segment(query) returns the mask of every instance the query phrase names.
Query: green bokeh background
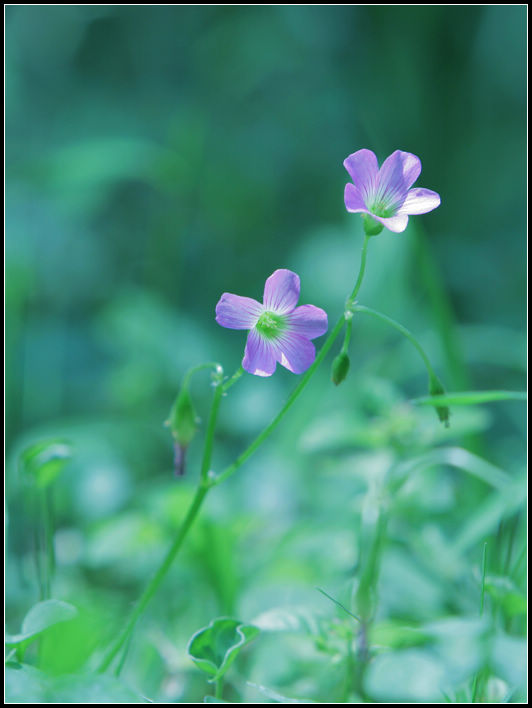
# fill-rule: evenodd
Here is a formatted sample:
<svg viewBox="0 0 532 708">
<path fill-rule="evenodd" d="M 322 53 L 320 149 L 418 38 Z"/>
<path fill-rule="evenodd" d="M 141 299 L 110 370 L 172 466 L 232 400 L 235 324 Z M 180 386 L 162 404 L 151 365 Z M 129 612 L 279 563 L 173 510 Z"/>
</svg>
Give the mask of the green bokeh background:
<svg viewBox="0 0 532 708">
<path fill-rule="evenodd" d="M 325 308 L 334 322 L 357 273 L 362 237 L 360 220 L 343 207 L 344 157 L 365 146 L 383 159 L 397 148 L 418 154 L 424 167 L 417 184 L 442 194 L 441 208 L 413 220 L 405 234 L 384 233 L 372 240 L 360 302 L 390 314 L 418 334 L 448 389 L 524 389 L 526 294 L 526 8 L 522 6 L 94 6 L 10 6 L 6 8 L 6 437 L 10 531 L 7 620 L 13 631 L 36 596 L 24 485 L 15 469 L 22 447 L 53 434 L 69 439 L 77 452 L 54 489 L 58 562 L 55 595 L 83 608 L 74 630 L 41 650 L 41 665 L 52 674 L 81 670 L 91 651 L 111 638 L 172 537 L 197 474 L 200 440 L 190 445 L 188 482 L 173 479 L 171 439 L 162 425 L 187 367 L 217 359 L 230 374 L 240 363 L 245 335 L 216 326 L 213 307 L 224 290 L 260 299 L 264 281 L 276 268 L 291 268 L 302 276 L 302 300 Z M 164 700 L 201 700 L 202 680 L 183 654 L 188 636 L 219 614 L 235 614 L 245 621 L 274 606 L 308 602 L 332 612 L 313 586 L 339 587 L 350 578 L 357 558 L 355 520 L 364 485 L 345 460 L 361 454 L 368 471 L 384 466 L 405 419 L 407 440 L 399 445 L 402 457 L 448 442 L 471 450 L 511 473 L 523 468 L 526 425 L 521 404 L 506 403 L 453 415 L 454 427 L 442 433 L 432 411 L 414 411 L 406 401 L 426 393 L 426 375 L 409 346 L 377 323 L 360 318 L 353 330 L 350 379 L 335 390 L 324 367 L 272 439 L 209 504 L 204 518 L 141 631 L 144 639 L 132 652 L 129 679 L 137 690 Z M 460 594 L 411 556 L 411 540 L 431 521 L 443 536 L 464 524 L 488 492 L 480 483 L 443 469 L 431 476 L 391 533 L 390 577 L 408 565 L 406 582 L 416 586 L 421 596 L 384 604 L 384 616 L 418 621 L 476 612 L 477 588 Z M 270 380 L 246 376 L 223 404 L 214 467 L 230 462 L 275 414 L 296 379 L 283 369 Z M 285 645 L 263 651 L 281 665 L 254 678 L 323 700 L 334 694 L 326 682 L 309 688 L 313 657 Z M 205 421 L 210 393 L 206 374 L 194 384 L 195 405 Z M 479 562 L 482 537 L 461 552 L 461 574 Z M 515 617 L 505 629 L 513 639 L 523 633 Z M 405 699 L 431 700 L 424 688 Z M 522 517 L 513 533 L 522 539 Z"/>
</svg>

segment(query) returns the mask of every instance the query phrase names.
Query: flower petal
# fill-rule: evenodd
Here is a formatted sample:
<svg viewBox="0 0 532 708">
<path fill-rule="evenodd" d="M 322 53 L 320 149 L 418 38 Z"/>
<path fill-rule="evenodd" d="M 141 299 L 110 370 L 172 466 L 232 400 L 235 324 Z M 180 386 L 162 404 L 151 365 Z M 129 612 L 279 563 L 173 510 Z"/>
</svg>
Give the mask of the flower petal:
<svg viewBox="0 0 532 708">
<path fill-rule="evenodd" d="M 421 171 L 421 163 L 418 157 L 410 153 L 396 150 L 385 160 L 380 169 L 377 182 L 377 188 L 375 194 L 375 202 L 383 202 L 389 210 L 394 210 L 399 209 L 406 198 L 408 190 L 419 175 Z"/>
<path fill-rule="evenodd" d="M 271 376 L 274 372 L 276 368 L 276 358 L 274 352 L 273 340 L 268 340 L 260 335 L 255 329 L 251 329 L 248 335 L 242 365 L 245 370 L 252 374 L 264 377 Z"/>
<path fill-rule="evenodd" d="M 286 321 L 289 326 L 289 331 L 302 336 L 308 339 L 312 339 L 322 335 L 328 330 L 328 322 L 326 312 L 320 308 L 312 305 L 304 305 L 298 307 L 292 312 L 286 316 Z"/>
<path fill-rule="evenodd" d="M 294 309 L 299 298 L 300 290 L 300 280 L 298 274 L 286 269 L 278 269 L 267 279 L 265 285 L 263 302 L 265 310 L 272 311 L 281 314 L 288 312 Z"/>
<path fill-rule="evenodd" d="M 410 215 L 426 213 L 436 208 L 440 205 L 441 201 L 439 194 L 431 190 L 423 188 L 410 189 L 403 204 L 398 211 L 397 214 L 406 214 Z"/>
<path fill-rule="evenodd" d="M 379 182 L 388 181 L 391 179 L 400 179 L 405 189 L 409 189 L 419 176 L 421 172 L 421 161 L 416 155 L 399 150 L 395 150 L 383 163 L 379 172 Z"/>
<path fill-rule="evenodd" d="M 250 329 L 254 327 L 263 310 L 262 305 L 252 298 L 244 297 L 224 292 L 216 306 L 216 322 L 224 327 L 234 329 Z"/>
<path fill-rule="evenodd" d="M 313 343 L 304 337 L 294 332 L 286 331 L 275 340 L 272 340 L 275 358 L 280 364 L 295 374 L 300 374 L 307 370 L 315 360 L 316 353 Z"/>
<path fill-rule="evenodd" d="M 376 186 L 379 169 L 377 159 L 375 155 L 371 150 L 366 149 L 362 149 L 346 157 L 343 163 L 363 199 L 367 201 L 369 196 L 374 192 Z"/>
<path fill-rule="evenodd" d="M 391 231 L 398 233 L 402 232 L 406 229 L 408 222 L 408 215 L 400 213 L 390 217 L 384 218 L 373 215 L 373 218 L 377 220 L 381 223 L 387 228 Z"/>
<path fill-rule="evenodd" d="M 347 211 L 354 213 L 362 212 L 369 213 L 364 200 L 360 193 L 353 183 L 347 183 L 344 192 L 344 200 Z"/>
</svg>

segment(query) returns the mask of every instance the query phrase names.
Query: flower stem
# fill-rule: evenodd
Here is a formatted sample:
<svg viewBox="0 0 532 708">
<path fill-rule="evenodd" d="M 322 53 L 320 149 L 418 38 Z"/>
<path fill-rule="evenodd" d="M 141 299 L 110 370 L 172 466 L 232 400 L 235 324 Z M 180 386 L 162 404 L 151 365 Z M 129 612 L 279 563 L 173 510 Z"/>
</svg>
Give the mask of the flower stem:
<svg viewBox="0 0 532 708">
<path fill-rule="evenodd" d="M 115 642 L 108 651 L 98 668 L 99 673 L 105 671 L 110 665 L 130 636 L 138 619 L 142 614 L 167 573 L 179 551 L 195 519 L 210 488 L 208 477 L 212 454 L 215 428 L 221 399 L 224 392 L 238 380 L 242 374 L 241 368 L 223 385 L 220 379 L 216 384 L 208 421 L 199 481 L 197 489 L 184 520 L 172 545 L 159 568 L 138 601 L 126 625 Z M 196 367 L 197 370 L 204 367 Z"/>
<path fill-rule="evenodd" d="M 362 250 L 360 267 L 357 279 L 353 290 L 348 300 L 346 309 L 349 310 L 353 304 L 362 284 L 363 279 L 365 271 L 366 262 L 367 254 L 367 248 L 370 236 L 366 234 L 364 240 Z"/>
<path fill-rule="evenodd" d="M 411 342 L 417 350 L 423 360 L 430 378 L 433 377 L 437 378 L 433 368 L 429 359 L 419 342 L 410 331 L 398 322 L 384 314 L 362 305 L 355 305 L 351 308 L 353 312 L 360 312 L 368 314 L 386 323 L 397 330 Z"/>
<path fill-rule="evenodd" d="M 197 515 L 209 490 L 229 478 L 255 451 L 273 431 L 300 394 L 329 351 L 346 322 L 346 317 L 343 313 L 326 340 L 313 363 L 305 373 L 279 413 L 237 460 L 214 479 L 210 478 L 209 471 L 212 455 L 215 427 L 222 396 L 244 373 L 241 365 L 231 378 L 224 383 L 220 380 L 216 381 L 214 394 L 209 416 L 200 474 L 200 480 L 194 497 L 174 542 L 154 576 L 138 601 L 126 625 L 99 665 L 98 672 L 104 672 L 111 664 L 132 633 L 136 623 L 166 575 Z M 360 268 L 354 289 L 348 301 L 348 313 L 354 302 L 354 299 L 360 288 L 365 270 L 368 238 L 367 234 L 363 245 Z M 214 362 L 196 367 L 189 372 L 188 377 L 194 372 L 207 367 L 219 367 Z"/>
<path fill-rule="evenodd" d="M 256 450 L 273 431 L 303 390 L 312 376 L 327 354 L 338 335 L 342 330 L 345 320 L 344 314 L 342 315 L 324 343 L 315 360 L 311 366 L 302 376 L 298 384 L 290 395 L 282 409 L 266 428 L 262 431 L 246 450 L 229 466 L 218 475 L 212 483 L 214 486 L 220 484 L 234 474 L 237 470 Z"/>
<path fill-rule="evenodd" d="M 234 474 L 238 469 L 256 450 L 273 431 L 306 386 L 308 382 L 327 354 L 348 319 L 344 313 L 338 321 L 324 343 L 315 360 L 308 370 L 303 374 L 298 384 L 290 395 L 280 412 L 241 455 L 229 466 L 219 474 L 211 484 L 215 486 L 223 482 Z M 360 267 L 353 291 L 347 301 L 346 311 L 350 317 L 355 298 L 361 286 L 365 271 L 368 243 L 371 236 L 365 235 L 362 251 Z M 346 333 L 348 344 L 350 333 Z"/>
<path fill-rule="evenodd" d="M 199 483 L 195 495 L 185 518 L 171 547 L 161 565 L 138 601 L 126 625 L 115 642 L 106 654 L 98 668 L 98 672 L 104 672 L 110 665 L 129 637 L 134 628 L 137 621 L 144 611 L 168 571 L 182 544 L 210 488 Z"/>
</svg>

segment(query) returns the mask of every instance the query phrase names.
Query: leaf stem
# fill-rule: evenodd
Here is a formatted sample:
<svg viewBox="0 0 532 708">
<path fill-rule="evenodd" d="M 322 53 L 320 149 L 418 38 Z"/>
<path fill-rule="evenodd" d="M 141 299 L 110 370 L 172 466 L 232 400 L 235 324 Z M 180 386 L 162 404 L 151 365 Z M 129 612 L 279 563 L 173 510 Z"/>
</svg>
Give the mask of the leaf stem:
<svg viewBox="0 0 532 708">
<path fill-rule="evenodd" d="M 430 378 L 433 377 L 437 378 L 435 372 L 427 355 L 419 342 L 413 334 L 408 329 L 398 322 L 384 314 L 365 306 L 359 305 L 355 305 L 351 308 L 353 312 L 360 312 L 368 314 L 377 319 L 381 320 L 397 330 L 412 343 L 422 358 Z"/>
</svg>

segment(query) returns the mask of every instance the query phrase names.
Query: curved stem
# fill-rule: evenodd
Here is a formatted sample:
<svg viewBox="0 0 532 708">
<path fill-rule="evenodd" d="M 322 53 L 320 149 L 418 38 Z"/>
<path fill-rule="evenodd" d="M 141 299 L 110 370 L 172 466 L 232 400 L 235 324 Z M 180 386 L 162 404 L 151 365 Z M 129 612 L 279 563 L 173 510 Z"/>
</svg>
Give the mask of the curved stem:
<svg viewBox="0 0 532 708">
<path fill-rule="evenodd" d="M 437 378 L 433 368 L 429 359 L 419 342 L 410 331 L 398 322 L 384 314 L 362 305 L 356 305 L 352 307 L 352 312 L 360 312 L 368 314 L 386 323 L 397 330 L 411 342 L 417 350 L 423 360 L 428 372 L 429 376 Z"/>
<path fill-rule="evenodd" d="M 224 385 L 219 379 L 216 385 L 209 417 L 200 474 L 200 480 L 194 497 L 174 542 L 156 573 L 140 598 L 125 627 L 104 657 L 98 668 L 99 673 L 105 671 L 111 664 L 131 634 L 136 623 L 167 573 L 196 517 L 209 490 L 231 476 L 253 453 L 273 431 L 300 394 L 327 354 L 346 322 L 346 315 L 342 314 L 334 328 L 330 333 L 313 363 L 305 373 L 279 413 L 237 460 L 214 479 L 209 479 L 209 471 L 212 455 L 215 427 L 222 396 L 243 374 L 242 365 Z M 361 286 L 365 269 L 368 242 L 369 238 L 366 234 L 363 246 L 360 268 L 353 291 L 348 301 L 347 312 L 351 312 L 354 300 Z M 195 367 L 186 375 L 187 379 L 196 371 L 209 367 L 216 367 L 222 375 L 221 367 L 213 362 Z"/>
<path fill-rule="evenodd" d="M 361 287 L 365 271 L 366 262 L 367 254 L 367 249 L 370 236 L 366 234 L 364 240 L 362 250 L 360 267 L 357 279 L 353 290 L 347 302 L 347 308 L 345 309 L 350 309 Z"/>
<path fill-rule="evenodd" d="M 194 374 L 198 372 L 209 368 L 213 368 L 219 371 L 222 371 L 222 368 L 220 364 L 216 362 L 207 362 L 193 367 L 187 371 L 183 379 L 183 385 L 187 385 L 189 380 Z"/>
<path fill-rule="evenodd" d="M 213 486 L 218 485 L 234 474 L 239 467 L 247 460 L 273 431 L 305 387 L 312 376 L 327 354 L 336 338 L 342 329 L 345 321 L 344 315 L 342 315 L 324 343 L 315 360 L 311 366 L 302 376 L 298 384 L 289 397 L 281 410 L 271 422 L 236 460 L 211 482 Z"/>
<path fill-rule="evenodd" d="M 200 484 L 197 489 L 193 500 L 188 510 L 187 514 L 171 547 L 159 568 L 137 603 L 125 627 L 102 661 L 98 668 L 98 672 L 103 672 L 108 668 L 131 634 L 138 619 L 144 611 L 168 571 L 182 544 L 208 492 L 209 488 Z"/>
<path fill-rule="evenodd" d="M 215 389 L 207 426 L 206 439 L 205 437 L 204 451 L 201 465 L 200 480 L 200 484 L 207 486 L 210 463 L 212 458 L 212 453 L 214 441 L 214 434 L 219 408 L 224 390 L 222 385 L 218 384 Z"/>
<path fill-rule="evenodd" d="M 102 661 L 98 669 L 99 673 L 105 671 L 110 665 L 132 633 L 136 623 L 166 575 L 194 521 L 211 486 L 208 481 L 209 470 L 212 454 L 215 428 L 222 396 L 241 376 L 243 371 L 242 367 L 223 385 L 221 381 L 216 384 L 208 421 L 200 474 L 200 479 L 197 489 L 186 516 L 171 547 L 159 568 L 137 603 L 125 627 Z M 207 364 L 193 368 L 188 375 L 202 368 L 220 365 L 214 364 Z"/>
<path fill-rule="evenodd" d="M 243 375 L 244 371 L 242 364 L 235 372 L 232 377 L 225 382 L 222 386 L 223 391 L 224 395 L 230 387 Z"/>
</svg>

